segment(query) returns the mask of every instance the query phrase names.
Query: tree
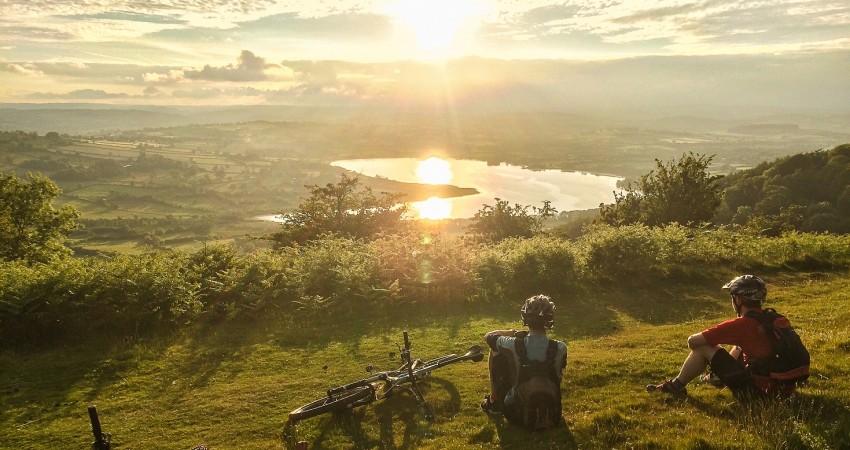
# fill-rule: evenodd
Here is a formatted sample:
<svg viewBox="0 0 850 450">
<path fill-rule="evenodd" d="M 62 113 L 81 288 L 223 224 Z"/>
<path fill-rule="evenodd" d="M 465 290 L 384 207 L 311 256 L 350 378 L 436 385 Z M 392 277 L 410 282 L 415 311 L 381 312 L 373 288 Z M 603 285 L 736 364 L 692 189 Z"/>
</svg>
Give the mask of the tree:
<svg viewBox="0 0 850 450">
<path fill-rule="evenodd" d="M 495 205 L 485 205 L 472 217 L 469 230 L 474 237 L 485 242 L 496 242 L 511 237 L 530 237 L 538 233 L 542 228 L 544 219 L 554 216 L 557 212 L 551 205 L 550 201 L 544 201 L 543 206 L 540 208 L 517 204 L 512 207 L 507 201 L 495 197 Z M 528 213 L 530 207 L 532 212 Z"/>
<path fill-rule="evenodd" d="M 53 181 L 39 174 L 28 174 L 28 180 L 23 179 L 14 174 L 0 174 L 0 258 L 10 260 L 45 261 L 54 256 L 69 252 L 65 244 L 68 233 L 79 226 L 75 220 L 79 217 L 79 212 L 72 206 L 66 206 L 58 210 L 52 207 L 51 201 L 62 192 Z"/>
<path fill-rule="evenodd" d="M 720 176 L 708 174 L 707 169 L 714 157 L 689 153 L 677 161 L 671 161 L 665 164 L 656 159 L 656 168 L 639 178 L 634 189 L 630 183 L 625 193 L 615 193 L 615 204 L 600 205 L 600 221 L 615 226 L 640 223 L 650 226 L 657 226 L 671 223 L 690 224 L 697 224 L 710 221 L 721 201 L 721 192 L 716 183 Z"/>
<path fill-rule="evenodd" d="M 403 219 L 405 219 L 409 208 L 407 204 L 400 201 L 402 194 L 381 193 L 379 197 L 374 195 L 370 187 L 361 185 L 360 177 L 342 174 L 339 183 L 323 186 L 307 185 L 310 196 L 301 202 L 295 211 L 281 214 L 284 218 L 281 230 L 268 237 L 279 246 L 287 246 L 295 243 L 302 244 L 328 234 L 357 238 L 371 238 L 383 233 L 387 234 L 399 231 L 404 227 Z"/>
</svg>

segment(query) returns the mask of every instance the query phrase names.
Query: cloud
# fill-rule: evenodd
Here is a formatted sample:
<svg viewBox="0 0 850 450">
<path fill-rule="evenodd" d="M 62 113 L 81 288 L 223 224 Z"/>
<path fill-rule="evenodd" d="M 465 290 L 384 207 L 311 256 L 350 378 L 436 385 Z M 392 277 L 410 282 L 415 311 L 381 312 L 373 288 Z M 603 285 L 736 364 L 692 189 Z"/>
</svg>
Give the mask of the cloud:
<svg viewBox="0 0 850 450">
<path fill-rule="evenodd" d="M 44 74 L 36 65 L 27 63 L 25 64 L 9 64 L 5 66 L 5 70 L 12 73 L 19 75 L 28 76 L 43 76 Z"/>
<path fill-rule="evenodd" d="M 15 41 L 65 41 L 74 39 L 75 35 L 69 32 L 54 28 L 50 28 L 41 26 L 0 26 L 0 40 Z"/>
<path fill-rule="evenodd" d="M 202 70 L 185 70 L 184 73 L 185 78 L 195 80 L 222 81 L 244 82 L 245 81 L 263 81 L 269 79 L 265 70 L 279 66 L 267 63 L 264 58 L 258 57 L 248 50 L 243 50 L 238 58 L 237 65 L 229 65 L 222 67 L 214 67 L 206 64 Z"/>
<path fill-rule="evenodd" d="M 62 77 L 61 83 L 68 83 L 67 78 L 75 79 L 82 83 L 95 81 L 128 80 L 142 79 L 143 72 L 158 70 L 166 71 L 169 69 L 154 66 L 146 67 L 124 64 L 87 64 L 79 61 L 69 62 L 22 62 L 18 61 L 5 65 L 0 65 L 0 70 L 23 74 L 42 75 L 50 77 Z M 13 69 L 9 66 L 19 66 Z"/>
<path fill-rule="evenodd" d="M 685 4 L 638 10 L 612 20 L 614 23 L 632 25 L 648 22 L 658 22 L 673 19 L 691 14 L 701 14 L 713 6 L 725 4 L 717 1 L 697 3 L 687 3 Z M 741 8 L 741 5 L 736 5 L 735 8 Z"/>
<path fill-rule="evenodd" d="M 192 87 L 194 88 L 176 90 L 172 92 L 172 96 L 179 98 L 198 99 L 208 99 L 226 97 L 255 97 L 264 95 L 264 91 L 252 87 L 223 89 L 208 87 Z"/>
<path fill-rule="evenodd" d="M 186 20 L 178 18 L 172 15 L 167 15 L 151 14 L 117 10 L 96 13 L 84 14 L 74 14 L 61 17 L 71 20 L 80 21 L 95 19 L 100 20 L 111 20 L 148 23 L 161 24 L 175 24 L 179 25 L 186 24 Z"/>
<path fill-rule="evenodd" d="M 340 63 L 331 61 L 294 61 L 283 63 L 284 67 L 290 68 L 294 73 L 295 76 L 299 81 L 310 84 L 329 85 L 335 85 L 337 82 L 337 66 L 340 66 Z"/>
<path fill-rule="evenodd" d="M 701 20 L 684 23 L 681 28 L 685 32 L 701 37 L 703 41 L 719 45 L 725 44 L 738 45 L 803 44 L 821 41 L 830 41 L 840 36 L 847 37 L 847 31 L 850 27 L 850 3 L 830 5 L 824 2 L 816 2 L 804 8 L 795 9 L 791 6 L 781 7 L 774 5 L 754 5 L 743 11 L 726 9 L 714 11 L 705 15 Z"/>
<path fill-rule="evenodd" d="M 246 21 L 238 23 L 238 32 L 243 33 L 262 34 L 266 35 L 320 38 L 335 38 L 344 37 L 358 40 L 366 38 L 380 38 L 392 36 L 393 25 L 388 16 L 378 14 L 349 11 L 347 12 L 311 17 L 295 13 L 277 14 L 250 21 Z"/>
<path fill-rule="evenodd" d="M 142 78 L 145 83 L 168 84 L 178 82 L 185 80 L 185 75 L 183 70 L 176 69 L 172 69 L 165 73 L 145 72 L 142 77 Z"/>
<path fill-rule="evenodd" d="M 71 2 L 64 0 L 27 0 L 27 1 L 2 2 L 0 12 L 6 13 L 15 12 L 18 16 L 67 17 L 80 19 L 95 18 L 105 18 L 154 22 L 166 22 L 180 20 L 175 18 L 180 16 L 207 15 L 232 16 L 236 14 L 247 14 L 267 10 L 277 2 L 273 0 L 236 1 L 230 0 L 120 0 Z"/>
<path fill-rule="evenodd" d="M 144 97 L 156 97 L 161 96 L 164 94 L 159 89 L 153 86 L 149 86 L 144 89 L 143 94 Z"/>
<path fill-rule="evenodd" d="M 850 22 L 850 4 L 828 0 L 813 0 L 798 4 L 787 2 L 728 2 L 720 0 L 711 0 L 699 2 L 668 5 L 655 8 L 631 9 L 612 9 L 604 20 L 595 21 L 587 31 L 601 36 L 608 44 L 617 45 L 663 39 L 669 42 L 662 47 L 666 52 L 685 53 L 737 53 L 746 48 L 752 53 L 765 53 L 770 51 L 771 46 L 784 45 L 799 49 L 805 45 L 820 42 L 827 44 L 845 35 Z"/>
</svg>

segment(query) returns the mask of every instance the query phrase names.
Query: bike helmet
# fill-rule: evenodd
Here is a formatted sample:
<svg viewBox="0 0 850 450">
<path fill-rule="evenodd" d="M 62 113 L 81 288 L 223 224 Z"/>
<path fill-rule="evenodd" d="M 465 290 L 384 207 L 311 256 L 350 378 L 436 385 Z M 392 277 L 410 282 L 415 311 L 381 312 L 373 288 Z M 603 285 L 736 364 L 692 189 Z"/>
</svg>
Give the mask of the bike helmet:
<svg viewBox="0 0 850 450">
<path fill-rule="evenodd" d="M 765 300 L 767 293 L 766 285 L 762 279 L 753 275 L 741 275 L 723 285 L 722 289 L 728 289 L 731 295 L 737 296 L 748 302 L 761 302 Z"/>
<path fill-rule="evenodd" d="M 555 305 L 547 295 L 537 295 L 526 299 L 521 309 L 521 315 L 524 325 L 528 326 L 530 323 L 534 325 L 542 325 L 550 329 L 554 323 L 554 317 Z"/>
</svg>

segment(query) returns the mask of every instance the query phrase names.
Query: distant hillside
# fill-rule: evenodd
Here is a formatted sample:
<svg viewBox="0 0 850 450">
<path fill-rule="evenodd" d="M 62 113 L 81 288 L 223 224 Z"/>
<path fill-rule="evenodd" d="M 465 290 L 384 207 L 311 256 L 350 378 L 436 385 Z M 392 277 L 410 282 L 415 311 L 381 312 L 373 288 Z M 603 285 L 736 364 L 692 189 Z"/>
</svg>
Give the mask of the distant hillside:
<svg viewBox="0 0 850 450">
<path fill-rule="evenodd" d="M 752 169 L 735 173 L 721 180 L 721 185 L 725 190 L 724 200 L 719 209 L 716 219 L 719 223 L 754 223 L 777 232 L 789 229 L 812 232 L 850 233 L 850 143 L 828 150 L 804 153 L 783 157 L 769 163 L 765 162 Z"/>
<path fill-rule="evenodd" d="M 732 133 L 742 134 L 763 135 L 790 134 L 794 134 L 800 132 L 800 127 L 796 124 L 753 124 L 749 125 L 741 126 L 730 128 L 728 131 Z"/>
<path fill-rule="evenodd" d="M 236 123 L 262 120 L 275 121 L 314 121 L 327 122 L 346 119 L 356 115 L 353 111 L 338 107 L 331 108 L 290 106 L 241 106 L 227 107 L 129 106 L 125 107 L 89 104 L 47 104 L 43 105 L 29 104 L 9 104 L 0 106 L 0 131 L 20 131 L 44 133 L 54 131 L 64 134 L 77 135 L 89 135 L 120 131 L 171 127 L 200 124 Z"/>
<path fill-rule="evenodd" d="M 190 124 L 190 118 L 172 113 L 122 109 L 96 110 L 86 109 L 33 109 L 29 110 L 15 109 L 0 109 L 0 130 L 12 131 L 17 130 L 42 133 L 54 131 L 64 134 L 94 134 L 117 130 L 164 126 L 170 123 Z"/>
</svg>

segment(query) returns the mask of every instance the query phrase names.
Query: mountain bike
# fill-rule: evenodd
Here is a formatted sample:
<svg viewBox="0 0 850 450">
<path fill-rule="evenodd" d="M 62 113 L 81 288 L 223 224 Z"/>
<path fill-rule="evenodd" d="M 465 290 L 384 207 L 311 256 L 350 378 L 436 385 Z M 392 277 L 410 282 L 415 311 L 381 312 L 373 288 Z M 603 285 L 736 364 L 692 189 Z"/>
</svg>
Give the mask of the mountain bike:
<svg viewBox="0 0 850 450">
<path fill-rule="evenodd" d="M 431 419 L 432 415 L 418 383 L 429 376 L 432 371 L 450 364 L 466 360 L 480 362 L 485 357 L 480 346 L 474 345 L 463 355 L 452 354 L 425 361 L 411 358 L 410 350 L 411 346 L 408 333 L 403 331 L 404 347 L 398 346 L 402 363 L 399 369 L 374 373 L 369 377 L 347 384 L 329 389 L 326 397 L 311 402 L 293 410 L 288 416 L 291 423 L 326 413 L 348 410 L 390 397 L 398 390 L 410 392 L 424 411 L 427 419 Z M 371 371 L 371 366 L 366 369 Z"/>
</svg>

